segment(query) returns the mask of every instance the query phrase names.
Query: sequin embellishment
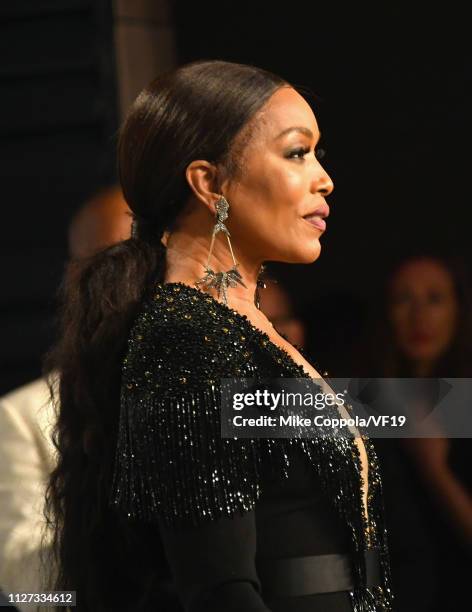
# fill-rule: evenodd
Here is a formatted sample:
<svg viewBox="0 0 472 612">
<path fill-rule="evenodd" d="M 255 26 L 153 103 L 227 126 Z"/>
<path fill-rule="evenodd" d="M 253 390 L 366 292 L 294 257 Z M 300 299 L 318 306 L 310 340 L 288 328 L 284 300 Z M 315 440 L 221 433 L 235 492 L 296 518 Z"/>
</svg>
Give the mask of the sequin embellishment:
<svg viewBox="0 0 472 612">
<path fill-rule="evenodd" d="M 363 438 L 369 465 L 368 508 L 369 524 L 366 524 L 361 492 L 362 478 L 358 447 L 351 438 L 281 439 L 222 439 L 220 433 L 220 379 L 237 377 L 259 379 L 285 377 L 309 379 L 309 375 L 286 351 L 272 342 L 267 334 L 253 326 L 248 318 L 194 287 L 180 283 L 157 284 L 143 303 L 130 331 L 127 350 L 122 368 L 121 407 L 114 475 L 109 501 L 115 508 L 133 518 L 156 522 L 157 516 L 168 525 L 193 524 L 246 512 L 254 508 L 261 493 L 261 468 L 264 458 L 270 457 L 270 467 L 280 476 L 287 478 L 292 444 L 298 446 L 319 475 L 326 493 L 349 530 L 356 587 L 350 594 L 354 612 L 389 612 L 392 604 L 387 536 L 383 516 L 381 477 L 374 447 L 369 438 Z M 364 551 L 369 546 L 380 547 L 383 586 L 367 588 Z M 307 357 L 321 371 L 313 360 Z"/>
</svg>

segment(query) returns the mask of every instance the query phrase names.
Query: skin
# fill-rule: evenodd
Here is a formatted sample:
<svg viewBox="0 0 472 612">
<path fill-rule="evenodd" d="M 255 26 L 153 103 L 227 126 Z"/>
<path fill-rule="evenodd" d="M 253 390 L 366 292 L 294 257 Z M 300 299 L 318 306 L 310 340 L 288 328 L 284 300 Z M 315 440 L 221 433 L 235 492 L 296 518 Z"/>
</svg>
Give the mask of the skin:
<svg viewBox="0 0 472 612">
<path fill-rule="evenodd" d="M 254 134 L 244 149 L 243 172 L 235 178 L 224 177 L 219 168 L 204 160 L 195 160 L 187 167 L 186 176 L 193 195 L 172 233 L 163 237 L 167 247 L 167 269 L 164 282 L 181 282 L 193 286 L 196 279 L 202 278 L 209 251 L 209 242 L 215 219 L 215 203 L 222 193 L 230 203 L 229 216 L 225 223 L 231 235 L 231 243 L 246 287 L 238 285 L 228 291 L 228 306 L 247 316 L 254 326 L 266 332 L 272 341 L 285 350 L 313 378 L 322 379 L 321 374 L 288 342 L 278 334 L 265 314 L 254 305 L 254 297 L 259 269 L 264 261 L 310 264 L 317 260 L 321 250 L 320 239 L 323 231 L 312 226 L 302 217 L 320 206 L 333 191 L 333 182 L 317 158 L 315 153 L 320 134 L 316 119 L 311 108 L 304 98 L 291 87 L 285 86 L 276 91 L 250 124 Z M 225 236 L 220 232 L 216 240 L 210 265 L 216 270 L 229 270 L 233 264 Z M 363 480 L 367 483 L 367 459 L 364 445 L 357 431 L 353 430 L 360 452 Z M 281 132 L 293 127 L 301 127 L 306 132 L 292 131 L 280 136 Z M 364 510 L 367 516 L 367 486 L 363 487 Z M 341 405 L 338 410 L 345 419 L 349 416 L 345 408 Z"/>
<path fill-rule="evenodd" d="M 398 347 L 411 363 L 416 376 L 427 376 L 435 362 L 445 351 L 453 340 L 457 322 L 458 306 L 452 278 L 445 267 L 432 259 L 423 258 L 407 262 L 396 274 L 391 283 L 390 306 L 390 317 Z"/>
<path fill-rule="evenodd" d="M 398 347 L 411 363 L 414 374 L 418 377 L 427 377 L 431 375 L 435 363 L 447 349 L 453 340 L 456 332 L 458 312 L 458 303 L 452 278 L 446 268 L 438 261 L 428 258 L 409 260 L 396 274 L 391 283 L 390 318 Z M 460 540 L 465 546 L 472 547 L 472 497 L 455 475 L 449 465 L 450 440 L 441 436 L 439 429 L 435 438 L 412 438 L 403 440 L 404 445 L 417 465 L 422 476 L 444 514 L 448 517 Z"/>
</svg>

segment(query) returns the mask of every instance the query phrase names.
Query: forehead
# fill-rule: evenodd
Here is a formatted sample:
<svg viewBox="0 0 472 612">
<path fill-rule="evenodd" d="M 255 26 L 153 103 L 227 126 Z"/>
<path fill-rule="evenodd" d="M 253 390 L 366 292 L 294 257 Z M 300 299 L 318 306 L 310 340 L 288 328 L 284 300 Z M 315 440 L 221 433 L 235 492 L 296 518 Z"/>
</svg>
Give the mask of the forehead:
<svg viewBox="0 0 472 612">
<path fill-rule="evenodd" d="M 273 138 L 277 136 L 281 131 L 291 127 L 305 127 L 311 130 L 316 138 L 319 133 L 318 125 L 314 114 L 310 106 L 307 102 L 296 90 L 291 87 L 282 87 L 273 94 L 261 111 L 260 118 L 267 136 Z"/>
<path fill-rule="evenodd" d="M 431 260 L 425 259 L 423 260 L 414 260 L 406 263 L 398 270 L 393 279 L 393 288 L 407 284 L 417 287 L 432 286 L 453 286 L 453 281 L 447 269 L 441 263 Z"/>
</svg>

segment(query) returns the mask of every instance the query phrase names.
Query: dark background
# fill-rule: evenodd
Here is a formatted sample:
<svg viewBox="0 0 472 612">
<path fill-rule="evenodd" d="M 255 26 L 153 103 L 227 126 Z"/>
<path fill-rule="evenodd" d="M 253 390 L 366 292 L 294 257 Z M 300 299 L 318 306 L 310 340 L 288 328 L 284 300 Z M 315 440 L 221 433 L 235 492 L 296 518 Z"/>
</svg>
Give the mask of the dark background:
<svg viewBox="0 0 472 612">
<path fill-rule="evenodd" d="M 67 253 L 67 226 L 74 211 L 97 187 L 112 180 L 115 172 L 113 138 L 118 123 L 111 15 L 111 2 L 78 0 L 16 0 L 1 2 L 0 9 L 0 141 L 2 214 L 0 252 L 2 279 L 1 302 L 0 386 L 3 392 L 40 374 L 40 357 L 51 341 L 55 291 L 61 277 Z"/>
<path fill-rule="evenodd" d="M 354 326 L 376 294 L 378 283 L 391 259 L 404 251 L 421 245 L 462 254 L 467 263 L 471 261 L 469 171 L 471 57 L 465 9 L 457 13 L 451 5 L 416 13 L 405 2 L 379 2 L 375 8 L 341 3 L 299 2 L 295 3 L 243 2 L 193 3 L 173 2 L 179 62 L 210 57 L 252 63 L 281 74 L 292 83 L 308 87 L 319 96 L 314 108 L 319 122 L 327 155 L 324 162 L 335 183 L 327 232 L 323 235 L 321 257 L 313 266 L 275 266 L 307 319 L 341 336 Z M 66 227 L 75 209 L 100 186 L 115 178 L 114 142 L 118 119 L 111 1 L 74 0 L 3 2 L 0 11 L 0 135 L 3 232 L 0 247 L 2 266 L 0 377 L 1 392 L 39 375 L 39 358 L 51 340 L 55 292 L 66 257 Z"/>
</svg>

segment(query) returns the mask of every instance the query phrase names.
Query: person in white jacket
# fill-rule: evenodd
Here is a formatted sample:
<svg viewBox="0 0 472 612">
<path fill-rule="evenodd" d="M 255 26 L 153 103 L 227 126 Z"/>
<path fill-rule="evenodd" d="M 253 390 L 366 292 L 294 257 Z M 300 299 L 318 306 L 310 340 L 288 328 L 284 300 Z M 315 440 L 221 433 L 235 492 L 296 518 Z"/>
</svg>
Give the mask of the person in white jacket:
<svg viewBox="0 0 472 612">
<path fill-rule="evenodd" d="M 41 592 L 42 588 L 38 560 L 43 524 L 43 500 L 47 478 L 54 465 L 54 447 L 50 438 L 54 421 L 54 413 L 49 400 L 49 390 L 45 380 L 38 379 L 7 394 L 0 399 L 0 429 L 2 440 L 0 447 L 0 583 L 5 593 L 22 591 Z"/>
<path fill-rule="evenodd" d="M 49 476 L 55 464 L 55 449 L 51 438 L 55 419 L 55 413 L 49 397 L 49 390 L 45 379 L 40 378 L 11 391 L 0 399 L 0 587 L 6 600 L 9 593 L 42 593 L 47 588 L 46 579 L 42 574 L 41 551 L 46 552 L 50 539 L 43 514 L 45 490 Z M 69 230 L 69 250 L 71 257 L 76 258 L 87 256 L 95 251 L 129 237 L 131 225 L 129 209 L 118 187 L 114 186 L 103 190 L 84 205 L 72 219 Z M 15 603 L 17 609 L 31 612 L 35 608 L 30 604 Z"/>
</svg>

